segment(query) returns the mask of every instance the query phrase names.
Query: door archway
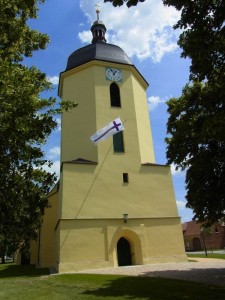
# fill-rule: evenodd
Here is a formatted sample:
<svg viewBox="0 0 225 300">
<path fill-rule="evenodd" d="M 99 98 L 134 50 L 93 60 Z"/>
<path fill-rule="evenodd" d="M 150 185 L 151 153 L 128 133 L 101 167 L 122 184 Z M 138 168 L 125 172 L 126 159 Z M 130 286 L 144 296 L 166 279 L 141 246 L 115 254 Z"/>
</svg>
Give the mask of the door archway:
<svg viewBox="0 0 225 300">
<path fill-rule="evenodd" d="M 117 250 L 118 266 L 125 266 L 132 265 L 131 254 L 131 250 L 130 243 L 123 237 L 122 237 L 118 240 L 117 245 Z"/>
<path fill-rule="evenodd" d="M 196 237 L 196 238 L 193 239 L 193 250 L 195 251 L 202 250 L 200 239 Z"/>
</svg>

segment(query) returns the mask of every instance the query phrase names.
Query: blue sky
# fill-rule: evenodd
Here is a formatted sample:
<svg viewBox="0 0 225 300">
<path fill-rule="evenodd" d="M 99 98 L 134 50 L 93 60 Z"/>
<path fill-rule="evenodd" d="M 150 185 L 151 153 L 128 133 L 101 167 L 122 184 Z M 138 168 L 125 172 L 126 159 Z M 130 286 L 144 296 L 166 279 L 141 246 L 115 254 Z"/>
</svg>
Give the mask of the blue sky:
<svg viewBox="0 0 225 300">
<path fill-rule="evenodd" d="M 190 61 L 180 58 L 181 51 L 177 45 L 179 32 L 171 29 L 179 18 L 179 12 L 172 8 L 164 7 L 161 0 L 147 0 L 139 5 L 129 9 L 125 6 L 116 9 L 110 3 L 103 3 L 103 0 L 46 0 L 45 4 L 39 6 L 38 19 L 28 22 L 31 27 L 49 35 L 50 41 L 46 50 L 35 52 L 32 58 L 24 60 L 27 65 L 34 65 L 47 74 L 48 78 L 53 84 L 53 90 L 47 94 L 57 98 L 58 79 L 59 73 L 65 70 L 68 56 L 78 48 L 85 46 L 91 42 L 91 36 L 90 27 L 96 19 L 95 5 L 100 4 L 100 18 L 104 23 L 107 29 L 107 41 L 122 47 L 137 68 L 148 82 L 147 98 L 150 116 L 156 160 L 157 164 L 166 164 L 166 146 L 164 141 L 166 134 L 166 123 L 168 118 L 166 102 L 170 97 L 180 97 L 184 85 L 188 82 Z M 185 176 L 184 172 L 175 171 L 174 165 L 172 167 L 174 188 L 178 209 L 183 222 L 191 220 L 193 211 L 185 208 Z M 52 170 L 59 174 L 60 146 L 60 128 L 52 133 L 45 147 L 47 157 L 53 160 Z M 60 126 L 60 118 L 56 119 Z"/>
</svg>

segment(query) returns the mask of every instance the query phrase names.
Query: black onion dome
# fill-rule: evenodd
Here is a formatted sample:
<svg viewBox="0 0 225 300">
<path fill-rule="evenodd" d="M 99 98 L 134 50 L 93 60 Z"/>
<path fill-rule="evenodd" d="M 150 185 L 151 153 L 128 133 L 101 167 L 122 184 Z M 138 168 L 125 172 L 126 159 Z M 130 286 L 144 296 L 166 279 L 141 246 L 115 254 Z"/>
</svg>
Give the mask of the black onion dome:
<svg viewBox="0 0 225 300">
<path fill-rule="evenodd" d="M 81 48 L 75 51 L 69 56 L 66 69 L 65 71 L 67 71 L 74 68 L 84 64 L 93 60 L 96 60 L 109 62 L 129 65 L 133 65 L 131 61 L 126 54 L 121 48 L 117 46 L 112 44 L 108 44 L 104 42 L 98 42 L 91 44 Z"/>
<path fill-rule="evenodd" d="M 91 28 L 92 36 L 92 44 L 86 46 L 79 49 L 75 51 L 69 56 L 66 69 L 65 71 L 67 71 L 84 64 L 93 60 L 104 61 L 109 62 L 129 65 L 133 65 L 132 63 L 124 51 L 119 47 L 115 45 L 106 43 L 105 34 L 107 30 L 103 22 L 99 18 L 99 12 L 98 6 L 96 11 L 97 15 L 97 20 L 93 24 Z"/>
<path fill-rule="evenodd" d="M 95 43 L 99 41 L 104 42 L 106 42 L 105 35 L 105 34 L 107 30 L 103 22 L 99 20 L 98 20 L 94 22 L 90 30 L 91 30 L 93 38 L 92 41 L 92 43 Z"/>
</svg>

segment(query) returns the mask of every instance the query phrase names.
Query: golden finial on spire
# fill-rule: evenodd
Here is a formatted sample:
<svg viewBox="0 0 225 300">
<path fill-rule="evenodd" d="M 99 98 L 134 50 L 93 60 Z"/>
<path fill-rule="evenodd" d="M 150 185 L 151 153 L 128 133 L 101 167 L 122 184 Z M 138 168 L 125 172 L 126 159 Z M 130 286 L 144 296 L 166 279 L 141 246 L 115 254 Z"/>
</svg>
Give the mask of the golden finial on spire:
<svg viewBox="0 0 225 300">
<path fill-rule="evenodd" d="M 96 9 L 97 19 L 99 22 L 99 18 L 100 8 L 99 4 L 94 5 L 96 6 Z"/>
</svg>

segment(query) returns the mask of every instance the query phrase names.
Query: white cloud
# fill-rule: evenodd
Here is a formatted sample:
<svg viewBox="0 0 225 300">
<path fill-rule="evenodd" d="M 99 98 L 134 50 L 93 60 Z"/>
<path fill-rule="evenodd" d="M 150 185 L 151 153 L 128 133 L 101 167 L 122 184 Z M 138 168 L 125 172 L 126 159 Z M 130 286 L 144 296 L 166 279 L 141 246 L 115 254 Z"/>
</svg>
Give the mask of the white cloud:
<svg viewBox="0 0 225 300">
<path fill-rule="evenodd" d="M 181 201 L 177 200 L 176 203 L 179 210 L 187 209 L 186 208 L 186 202 L 185 201 Z"/>
<path fill-rule="evenodd" d="M 180 169 L 181 168 L 176 169 L 176 165 L 175 164 L 171 164 L 170 168 L 171 166 L 171 173 L 174 177 L 174 175 L 179 175 L 184 176 L 185 174 L 185 172 Z"/>
<path fill-rule="evenodd" d="M 47 77 L 48 81 L 49 81 L 54 85 L 58 85 L 59 79 L 59 77 L 57 76 L 49 76 Z"/>
<path fill-rule="evenodd" d="M 130 57 L 135 56 L 141 60 L 145 59 L 149 57 L 155 62 L 159 62 L 165 54 L 172 52 L 177 48 L 177 43 L 178 32 L 175 32 L 172 27 L 178 20 L 181 14 L 172 7 L 165 7 L 161 1 L 157 0 L 149 0 L 129 9 L 125 5 L 118 8 L 114 8 L 111 3 L 103 3 L 103 0 L 100 3 L 100 18 L 104 23 L 108 31 L 106 38 L 109 43 L 118 44 Z M 87 17 L 91 26 L 96 19 L 95 6 L 96 2 L 93 0 L 80 0 L 80 6 L 82 10 Z M 91 43 L 91 32 L 90 30 L 80 32 L 79 36 L 82 42 L 87 43 Z"/>
<path fill-rule="evenodd" d="M 55 172 L 57 177 L 59 178 L 60 174 L 60 162 L 61 161 L 57 160 L 53 162 L 53 164 L 50 169 L 52 171 L 50 172 Z"/>
<path fill-rule="evenodd" d="M 177 200 L 176 202 L 179 214 L 181 218 L 181 222 L 184 223 L 188 221 L 191 221 L 192 220 L 194 215 L 193 216 L 193 211 L 191 209 L 187 208 L 186 209 L 186 205 L 187 201 L 185 200 Z"/>
<path fill-rule="evenodd" d="M 57 161 L 54 161 L 51 167 L 47 166 L 48 165 L 43 166 L 43 169 L 50 173 L 56 173 L 56 175 L 59 179 L 60 173 L 60 160 L 55 160 Z"/>
<path fill-rule="evenodd" d="M 92 37 L 91 32 L 87 31 L 82 31 L 81 33 L 80 31 L 78 35 L 79 37 L 82 42 L 82 43 L 89 44 L 90 44 L 90 43 L 92 39 Z"/>
<path fill-rule="evenodd" d="M 82 31 L 84 32 L 80 32 L 78 35 L 80 39 L 83 43 L 90 43 L 92 39 L 92 35 L 91 32 L 87 31 Z"/>
<path fill-rule="evenodd" d="M 60 155 L 60 147 L 56 146 L 52 148 L 48 151 L 48 155 L 49 159 L 51 159 L 58 158 Z"/>
<path fill-rule="evenodd" d="M 154 110 L 157 106 L 161 104 L 165 104 L 166 99 L 165 101 L 165 99 L 160 99 L 160 97 L 158 96 L 149 96 L 147 102 L 148 100 L 148 106 L 150 111 Z"/>
<path fill-rule="evenodd" d="M 47 153 L 46 157 L 47 159 L 52 161 L 52 165 L 49 167 L 47 164 L 43 166 L 43 169 L 47 171 L 48 172 L 52 173 L 56 173 L 56 175 L 59 179 L 60 171 L 60 158 L 59 160 L 60 154 L 60 147 L 56 146 L 51 148 L 50 148 Z"/>
<path fill-rule="evenodd" d="M 57 129 L 55 130 L 60 131 L 61 131 L 61 118 L 56 118 L 55 120 L 57 123 Z"/>
</svg>

